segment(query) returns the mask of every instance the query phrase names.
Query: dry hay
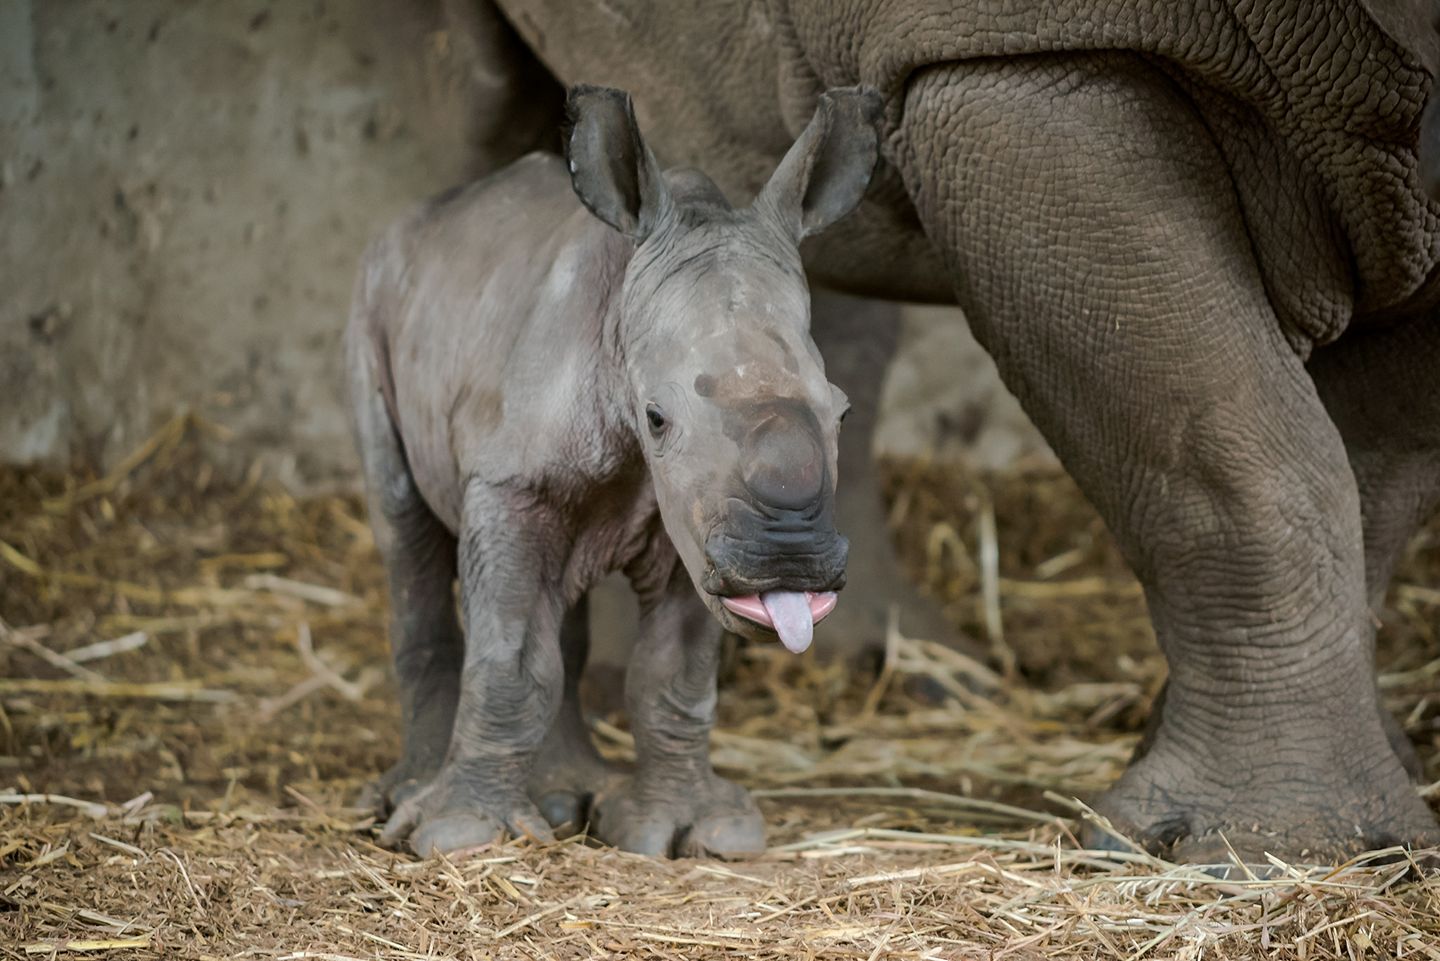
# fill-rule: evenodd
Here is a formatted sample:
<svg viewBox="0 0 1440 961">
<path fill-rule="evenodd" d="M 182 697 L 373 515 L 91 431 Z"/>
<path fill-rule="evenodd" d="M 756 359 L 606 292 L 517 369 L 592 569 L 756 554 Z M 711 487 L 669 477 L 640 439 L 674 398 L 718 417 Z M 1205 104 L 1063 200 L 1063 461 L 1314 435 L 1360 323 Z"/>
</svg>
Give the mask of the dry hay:
<svg viewBox="0 0 1440 961">
<path fill-rule="evenodd" d="M 213 471 L 206 448 L 224 440 L 212 427 L 180 418 L 109 478 L 87 479 L 10 471 L 0 481 L 0 958 L 792 958 L 1440 958 L 1440 890 L 1405 859 L 1320 869 L 1278 864 L 1267 878 L 1216 876 L 1137 853 L 1103 859 L 1078 848 L 1074 796 L 1091 797 L 1122 769 L 1161 674 L 1138 594 L 1094 515 L 1062 476 L 1025 467 L 1002 479 L 892 464 L 893 513 L 904 554 L 966 632 L 992 652 L 984 663 L 923 641 L 892 636 L 877 671 L 750 647 L 739 652 L 725 687 L 713 752 L 718 768 L 755 789 L 773 830 L 767 856 L 745 863 L 657 862 L 570 840 L 549 846 L 509 843 L 454 861 L 421 862 L 375 847 L 372 821 L 343 803 L 397 752 L 397 711 L 384 665 L 382 580 L 358 500 L 340 495 L 297 500 L 254 477 L 230 484 Z M 1387 703 L 1403 717 L 1435 780 L 1434 634 L 1440 543 L 1433 530 L 1414 544 L 1382 631 Z M 622 760 L 630 748 L 621 717 L 593 718 L 601 747 Z"/>
</svg>

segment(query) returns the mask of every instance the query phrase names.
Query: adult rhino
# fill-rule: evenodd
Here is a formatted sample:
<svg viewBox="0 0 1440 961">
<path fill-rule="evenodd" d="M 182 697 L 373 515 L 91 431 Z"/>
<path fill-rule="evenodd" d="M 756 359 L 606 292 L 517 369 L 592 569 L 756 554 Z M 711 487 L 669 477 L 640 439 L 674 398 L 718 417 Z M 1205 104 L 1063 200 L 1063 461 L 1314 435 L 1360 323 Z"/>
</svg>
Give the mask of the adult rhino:
<svg viewBox="0 0 1440 961">
<path fill-rule="evenodd" d="M 484 122 L 498 132 L 533 124 L 538 89 L 516 37 L 558 78 L 629 88 L 664 163 L 701 163 L 735 196 L 758 188 L 828 87 L 864 83 L 886 95 L 884 163 L 862 209 L 807 249 L 807 267 L 824 282 L 853 292 L 902 299 L 958 302 L 1006 381 L 1110 527 L 1142 583 L 1171 679 L 1145 751 L 1096 806 L 1124 830 L 1183 859 L 1223 858 L 1222 834 L 1241 855 L 1322 853 L 1437 838 L 1437 826 L 1389 740 L 1373 677 L 1373 615 L 1403 544 L 1440 495 L 1440 206 L 1423 192 L 1416 143 L 1437 47 L 1420 3 L 1335 0 L 990 3 L 919 0 L 500 0 L 498 8 L 451 5 L 490 60 L 475 80 L 490 96 Z"/>
</svg>

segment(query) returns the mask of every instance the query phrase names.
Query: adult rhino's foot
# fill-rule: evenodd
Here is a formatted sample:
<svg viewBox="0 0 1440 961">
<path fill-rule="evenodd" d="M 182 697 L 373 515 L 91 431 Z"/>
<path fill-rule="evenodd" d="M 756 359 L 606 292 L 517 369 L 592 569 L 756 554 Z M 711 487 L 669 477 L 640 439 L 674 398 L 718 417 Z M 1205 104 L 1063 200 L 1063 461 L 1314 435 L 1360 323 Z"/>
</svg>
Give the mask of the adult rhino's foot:
<svg viewBox="0 0 1440 961">
<path fill-rule="evenodd" d="M 1228 864 L 1238 857 L 1247 865 L 1269 866 L 1267 854 L 1296 863 L 1327 862 L 1394 845 L 1429 846 L 1440 840 L 1435 818 L 1420 798 L 1401 763 L 1381 738 L 1366 755 L 1299 760 L 1279 754 L 1275 746 L 1297 742 L 1279 734 L 1253 742 L 1248 750 L 1209 744 L 1203 756 L 1187 755 L 1162 733 L 1155 743 L 1094 806 L 1122 833 L 1154 854 L 1187 863 Z M 1084 840 L 1089 847 L 1123 850 L 1124 843 L 1091 826 Z"/>
<path fill-rule="evenodd" d="M 1388 742 L 1410 779 L 1417 784 L 1425 782 L 1424 768 L 1412 741 L 1397 717 L 1381 705 L 1378 709 L 1382 729 Z M 1143 757 L 1149 750 L 1159 730 L 1164 708 L 1168 682 L 1159 691 L 1153 703 L 1140 739 L 1131 758 L 1132 763 Z"/>
<path fill-rule="evenodd" d="M 596 797 L 592 831 L 598 839 L 627 851 L 659 857 L 705 857 L 736 859 L 758 856 L 766 849 L 763 817 L 746 790 L 711 773 L 698 782 L 669 780 L 646 784 L 637 777 L 616 783 Z"/>
<path fill-rule="evenodd" d="M 404 845 L 421 857 L 466 850 L 488 844 L 506 837 L 518 838 L 527 837 L 542 841 L 553 841 L 553 833 L 533 803 L 521 792 L 496 791 L 495 785 L 506 779 L 493 777 L 493 772 L 464 770 L 452 764 L 438 776 L 396 806 L 382 831 L 381 842 L 389 846 Z"/>
<path fill-rule="evenodd" d="M 547 822 L 561 837 L 576 832 L 586 826 L 595 795 L 613 781 L 624 777 L 623 771 L 607 762 L 596 751 L 588 733 L 580 723 L 577 714 L 573 723 L 566 723 L 562 715 L 538 753 L 528 784 L 528 794 Z"/>
</svg>

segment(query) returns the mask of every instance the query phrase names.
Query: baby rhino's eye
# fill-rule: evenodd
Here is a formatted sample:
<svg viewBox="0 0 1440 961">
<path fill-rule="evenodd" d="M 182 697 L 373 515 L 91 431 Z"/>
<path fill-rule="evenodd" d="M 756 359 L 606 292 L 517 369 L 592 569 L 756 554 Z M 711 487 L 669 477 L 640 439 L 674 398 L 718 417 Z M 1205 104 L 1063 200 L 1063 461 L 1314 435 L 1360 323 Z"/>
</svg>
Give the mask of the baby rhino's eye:
<svg viewBox="0 0 1440 961">
<path fill-rule="evenodd" d="M 647 404 L 646 411 L 646 418 L 652 436 L 658 438 L 664 431 L 668 423 L 664 414 L 654 402 Z"/>
</svg>

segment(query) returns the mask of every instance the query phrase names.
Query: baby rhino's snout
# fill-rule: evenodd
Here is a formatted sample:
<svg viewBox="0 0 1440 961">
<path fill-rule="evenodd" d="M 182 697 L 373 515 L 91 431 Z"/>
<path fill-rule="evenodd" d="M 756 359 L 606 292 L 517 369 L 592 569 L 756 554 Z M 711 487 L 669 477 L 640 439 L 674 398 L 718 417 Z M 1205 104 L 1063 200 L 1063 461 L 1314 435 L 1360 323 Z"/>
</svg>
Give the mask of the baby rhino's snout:
<svg viewBox="0 0 1440 961">
<path fill-rule="evenodd" d="M 742 478 L 747 489 L 760 505 L 784 511 L 802 511 L 813 506 L 822 497 L 825 477 L 825 455 L 812 428 L 791 412 L 778 412 L 754 429 L 744 444 Z"/>
<path fill-rule="evenodd" d="M 707 569 L 701 586 L 710 593 L 731 599 L 773 591 L 831 593 L 843 585 L 849 543 L 835 531 L 827 454 L 815 415 L 805 406 L 782 402 L 761 413 L 739 444 L 741 490 L 727 500 L 723 520 L 709 533 L 704 546 Z"/>
</svg>

